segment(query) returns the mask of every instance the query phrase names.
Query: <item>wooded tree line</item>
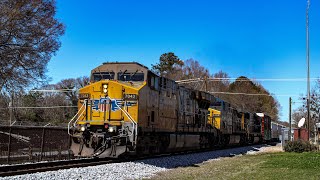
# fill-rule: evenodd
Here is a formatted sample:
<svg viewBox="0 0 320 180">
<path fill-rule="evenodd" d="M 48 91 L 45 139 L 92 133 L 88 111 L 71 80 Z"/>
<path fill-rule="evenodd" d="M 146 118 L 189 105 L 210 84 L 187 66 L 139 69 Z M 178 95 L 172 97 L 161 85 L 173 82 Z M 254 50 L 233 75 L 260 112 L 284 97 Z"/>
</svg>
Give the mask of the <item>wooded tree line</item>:
<svg viewBox="0 0 320 180">
<path fill-rule="evenodd" d="M 66 123 L 76 114 L 77 110 L 78 94 L 77 90 L 86 85 L 89 84 L 89 77 L 80 77 L 78 78 L 73 78 L 65 79 L 61 81 L 56 84 L 50 84 L 41 86 L 33 90 L 28 91 L 15 91 L 10 97 L 6 93 L 2 93 L 0 97 L 0 119 L 3 121 L 0 123 L 7 124 L 9 121 L 11 115 L 11 122 L 18 121 L 18 123 L 22 123 L 31 122 L 39 123 L 43 122 L 55 124 L 62 123 Z M 39 89 L 40 91 L 36 90 Z"/>
</svg>

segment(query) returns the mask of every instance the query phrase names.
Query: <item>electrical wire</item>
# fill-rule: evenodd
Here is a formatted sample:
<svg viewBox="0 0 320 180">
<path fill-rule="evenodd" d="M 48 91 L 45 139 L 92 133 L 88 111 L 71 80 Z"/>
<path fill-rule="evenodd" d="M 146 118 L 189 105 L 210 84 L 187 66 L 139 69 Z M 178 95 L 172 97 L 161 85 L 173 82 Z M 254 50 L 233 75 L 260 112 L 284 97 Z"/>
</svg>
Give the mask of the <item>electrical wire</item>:
<svg viewBox="0 0 320 180">
<path fill-rule="evenodd" d="M 300 95 L 285 94 L 277 94 L 279 95 L 275 94 L 261 94 L 255 93 L 257 94 L 251 93 L 240 93 L 224 92 L 209 92 L 207 93 L 216 94 L 221 94 L 236 95 L 240 95 L 255 96 L 298 96 Z"/>
<path fill-rule="evenodd" d="M 255 78 L 250 79 L 242 78 L 210 78 L 206 79 L 202 78 L 197 78 L 193 79 L 190 79 L 174 81 L 177 82 L 175 83 L 182 84 L 195 82 L 212 81 L 216 81 L 231 80 L 243 82 L 250 81 L 276 81 L 281 82 L 285 81 L 292 82 L 297 82 L 302 81 L 300 82 L 308 81 L 308 79 L 306 78 L 260 78 L 255 79 Z M 310 81 L 317 81 L 320 79 L 318 78 L 310 78 Z"/>
<path fill-rule="evenodd" d="M 48 107 L 42 106 L 44 107 L 14 107 L 2 108 L 5 109 L 43 109 L 58 108 L 70 108 L 68 107 L 72 108 L 79 107 L 77 106 L 46 106 Z"/>
<path fill-rule="evenodd" d="M 48 90 L 42 89 L 44 90 L 38 89 L 34 90 L 30 90 L 30 91 L 35 92 L 66 92 L 77 91 L 79 90 L 71 89 L 62 89 L 52 90 Z"/>
</svg>

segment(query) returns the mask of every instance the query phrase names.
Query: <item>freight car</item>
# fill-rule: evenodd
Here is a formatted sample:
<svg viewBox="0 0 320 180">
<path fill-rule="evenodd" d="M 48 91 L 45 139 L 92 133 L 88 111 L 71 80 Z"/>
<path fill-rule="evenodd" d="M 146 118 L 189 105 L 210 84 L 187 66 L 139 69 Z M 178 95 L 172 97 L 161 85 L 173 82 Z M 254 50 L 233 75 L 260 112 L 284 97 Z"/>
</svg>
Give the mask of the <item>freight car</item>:
<svg viewBox="0 0 320 180">
<path fill-rule="evenodd" d="M 285 127 L 286 129 L 286 126 L 279 124 L 275 122 L 271 122 L 271 129 L 272 137 L 271 137 L 273 142 L 280 142 L 280 135 L 282 135 L 282 132 Z"/>
<path fill-rule="evenodd" d="M 207 148 L 212 148 L 216 146 L 226 146 L 230 144 L 245 144 L 269 141 L 271 137 L 270 117 L 262 113 L 239 112 L 230 104 L 206 92 L 194 90 L 179 85 L 174 81 L 157 75 L 141 64 L 133 62 L 112 62 L 102 64 L 91 71 L 90 84 L 79 90 L 78 112 L 68 125 L 68 131 L 72 138 L 71 149 L 76 156 L 95 157 L 117 157 L 121 155 L 136 155 L 151 154 Z"/>
</svg>

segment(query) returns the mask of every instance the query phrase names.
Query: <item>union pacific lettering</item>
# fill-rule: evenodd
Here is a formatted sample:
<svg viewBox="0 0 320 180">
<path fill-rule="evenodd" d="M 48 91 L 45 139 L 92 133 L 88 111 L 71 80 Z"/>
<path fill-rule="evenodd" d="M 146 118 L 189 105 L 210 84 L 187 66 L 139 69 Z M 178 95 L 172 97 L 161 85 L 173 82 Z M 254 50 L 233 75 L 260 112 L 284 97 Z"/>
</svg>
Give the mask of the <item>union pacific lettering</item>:
<svg viewBox="0 0 320 180">
<path fill-rule="evenodd" d="M 122 99 L 111 99 L 111 103 L 110 104 L 110 99 L 106 98 L 102 98 L 98 99 L 93 99 L 92 102 L 92 108 L 93 110 L 103 112 L 108 111 L 110 110 L 114 112 L 120 110 L 119 108 L 121 108 L 123 104 L 124 104 Z M 138 103 L 135 101 L 125 101 L 127 107 L 130 107 L 135 105 Z M 91 106 L 90 102 L 88 105 L 89 106 Z"/>
</svg>

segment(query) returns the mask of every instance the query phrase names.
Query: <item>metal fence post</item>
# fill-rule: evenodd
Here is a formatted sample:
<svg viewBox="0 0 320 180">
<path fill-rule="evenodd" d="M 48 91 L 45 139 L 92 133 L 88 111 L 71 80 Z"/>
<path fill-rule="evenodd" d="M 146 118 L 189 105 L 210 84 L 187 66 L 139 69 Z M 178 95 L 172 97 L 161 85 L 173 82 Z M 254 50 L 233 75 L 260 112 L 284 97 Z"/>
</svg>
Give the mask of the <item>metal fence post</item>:
<svg viewBox="0 0 320 180">
<path fill-rule="evenodd" d="M 45 133 L 45 127 L 43 127 L 42 136 L 41 146 L 41 150 L 40 161 L 42 161 L 44 147 L 44 143 Z"/>
<path fill-rule="evenodd" d="M 71 143 L 71 138 L 69 134 L 68 137 L 68 160 L 70 160 L 70 149 L 71 145 L 72 141 Z"/>
<path fill-rule="evenodd" d="M 9 131 L 9 135 L 8 146 L 8 151 L 7 162 L 9 165 L 10 159 L 11 145 L 11 134 L 12 128 L 10 125 Z"/>
<path fill-rule="evenodd" d="M 33 158 L 32 149 L 31 144 L 29 144 L 28 150 L 29 158 L 30 163 L 31 162 Z"/>
<path fill-rule="evenodd" d="M 62 148 L 60 144 L 58 151 L 58 159 L 61 160 L 62 158 Z"/>
</svg>

